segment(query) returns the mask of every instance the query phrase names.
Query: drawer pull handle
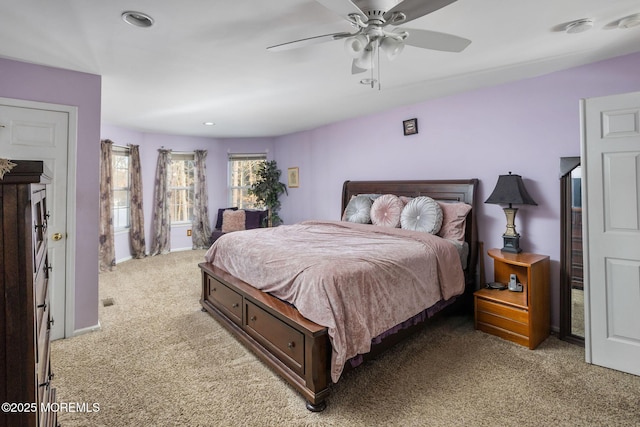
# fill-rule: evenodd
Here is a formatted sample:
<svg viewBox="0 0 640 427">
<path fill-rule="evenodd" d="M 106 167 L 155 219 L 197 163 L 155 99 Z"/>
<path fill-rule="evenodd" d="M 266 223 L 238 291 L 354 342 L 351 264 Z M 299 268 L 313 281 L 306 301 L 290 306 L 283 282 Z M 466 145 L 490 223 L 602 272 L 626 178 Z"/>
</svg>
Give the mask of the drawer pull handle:
<svg viewBox="0 0 640 427">
<path fill-rule="evenodd" d="M 239 304 L 238 303 L 234 303 L 232 306 L 232 308 L 238 308 L 239 306 Z"/>
<path fill-rule="evenodd" d="M 49 387 L 50 383 L 50 381 L 46 381 L 46 382 L 39 384 L 39 387 Z"/>
<path fill-rule="evenodd" d="M 295 346 L 295 342 L 289 342 L 287 345 L 287 346 L 289 349 L 293 349 Z"/>
<path fill-rule="evenodd" d="M 250 319 L 250 321 L 256 321 L 257 317 L 256 319 L 256 316 L 251 316 Z"/>
<path fill-rule="evenodd" d="M 38 304 L 37 308 L 42 308 L 46 309 L 47 305 L 46 303 L 43 303 L 39 305 Z"/>
<path fill-rule="evenodd" d="M 214 287 L 213 289 L 212 287 L 212 292 L 216 292 L 217 290 L 218 289 Z"/>
</svg>

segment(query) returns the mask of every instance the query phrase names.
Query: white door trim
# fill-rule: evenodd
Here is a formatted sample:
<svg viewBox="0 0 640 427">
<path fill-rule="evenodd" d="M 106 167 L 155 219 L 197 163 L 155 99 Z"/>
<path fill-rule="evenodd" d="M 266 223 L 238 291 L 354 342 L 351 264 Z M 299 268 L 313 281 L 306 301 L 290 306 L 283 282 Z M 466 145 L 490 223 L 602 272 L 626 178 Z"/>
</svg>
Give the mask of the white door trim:
<svg viewBox="0 0 640 427">
<path fill-rule="evenodd" d="M 585 361 L 592 364 L 591 339 L 591 330 L 590 289 L 589 274 L 584 274 L 583 280 L 584 302 L 584 328 L 585 350 Z M 583 272 L 589 272 L 589 239 L 588 226 L 589 222 L 588 209 L 583 209 L 582 213 L 583 267 Z M 580 99 L 580 129 L 581 151 L 581 165 L 587 165 L 585 142 L 586 144 L 586 99 Z M 583 166 L 582 171 L 582 177 L 581 194 L 582 206 L 588 206 L 588 194 L 587 190 L 588 186 L 586 177 L 588 172 Z"/>
<path fill-rule="evenodd" d="M 76 191 L 77 137 L 78 111 L 77 107 L 65 105 L 0 97 L 0 102 L 7 105 L 25 108 L 50 110 L 67 113 L 69 120 L 68 124 L 67 173 L 67 195 L 66 218 L 67 228 L 66 251 L 65 310 L 65 338 L 74 336 L 75 332 L 75 279 L 76 225 Z"/>
</svg>

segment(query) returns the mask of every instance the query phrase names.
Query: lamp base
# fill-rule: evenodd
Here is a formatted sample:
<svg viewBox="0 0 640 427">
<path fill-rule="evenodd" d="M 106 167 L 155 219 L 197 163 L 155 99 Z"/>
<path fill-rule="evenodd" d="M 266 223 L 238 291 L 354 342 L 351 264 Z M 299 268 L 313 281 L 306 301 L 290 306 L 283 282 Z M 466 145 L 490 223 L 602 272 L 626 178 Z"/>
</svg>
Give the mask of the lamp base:
<svg viewBox="0 0 640 427">
<path fill-rule="evenodd" d="M 523 251 L 519 246 L 519 235 L 511 236 L 503 235 L 503 247 L 500 252 L 515 253 L 519 253 Z"/>
</svg>

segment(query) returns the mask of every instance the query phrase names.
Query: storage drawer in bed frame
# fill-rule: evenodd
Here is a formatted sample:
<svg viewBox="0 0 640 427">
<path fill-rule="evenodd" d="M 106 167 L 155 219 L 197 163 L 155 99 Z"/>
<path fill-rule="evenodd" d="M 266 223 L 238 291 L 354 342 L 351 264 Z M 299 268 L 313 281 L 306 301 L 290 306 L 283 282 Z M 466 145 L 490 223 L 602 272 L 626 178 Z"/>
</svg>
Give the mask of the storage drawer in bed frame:
<svg viewBox="0 0 640 427">
<path fill-rule="evenodd" d="M 298 390 L 307 399 L 307 407 L 311 410 L 322 410 L 325 405 L 324 400 L 329 395 L 330 374 L 329 370 L 331 352 L 327 328 L 316 324 L 301 316 L 294 307 L 278 299 L 260 291 L 207 263 L 200 263 L 203 282 L 201 302 L 204 311 L 209 313 L 268 365 Z"/>
</svg>

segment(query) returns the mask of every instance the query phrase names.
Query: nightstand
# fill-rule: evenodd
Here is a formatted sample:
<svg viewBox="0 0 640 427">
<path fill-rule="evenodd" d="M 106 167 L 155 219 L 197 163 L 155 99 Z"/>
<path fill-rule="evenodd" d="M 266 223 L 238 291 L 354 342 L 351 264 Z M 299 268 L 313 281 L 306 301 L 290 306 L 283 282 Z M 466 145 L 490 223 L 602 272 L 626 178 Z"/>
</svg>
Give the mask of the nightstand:
<svg viewBox="0 0 640 427">
<path fill-rule="evenodd" d="M 517 254 L 501 252 L 500 249 L 489 249 L 488 254 L 494 261 L 494 281 L 507 284 L 511 274 L 515 274 L 518 282 L 522 284 L 523 292 L 517 292 L 484 288 L 474 292 L 475 328 L 533 349 L 548 337 L 550 330 L 550 296 L 549 292 L 550 270 L 550 261 L 548 256 L 522 252 Z"/>
</svg>

